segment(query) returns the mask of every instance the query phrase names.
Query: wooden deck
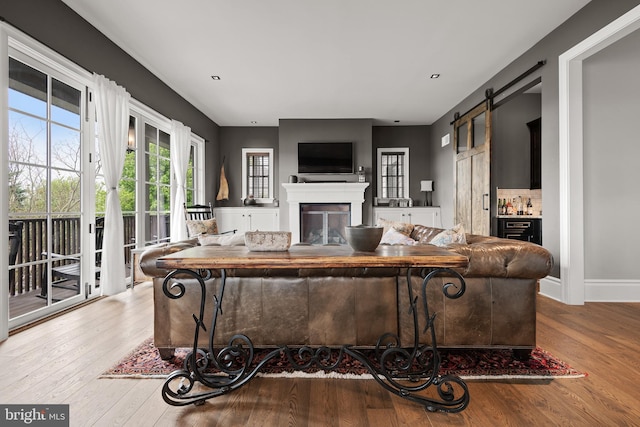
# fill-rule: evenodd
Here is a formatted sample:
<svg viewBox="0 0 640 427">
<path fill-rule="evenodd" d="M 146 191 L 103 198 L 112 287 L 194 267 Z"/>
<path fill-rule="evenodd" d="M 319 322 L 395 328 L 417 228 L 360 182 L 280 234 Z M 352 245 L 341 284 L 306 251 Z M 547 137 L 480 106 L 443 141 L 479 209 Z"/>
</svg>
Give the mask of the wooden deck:
<svg viewBox="0 0 640 427">
<path fill-rule="evenodd" d="M 9 314 L 10 318 L 14 318 L 41 308 L 46 307 L 48 301 L 44 298 L 40 297 L 41 294 L 40 289 L 26 293 L 9 297 Z M 53 290 L 52 297 L 57 300 L 63 300 L 78 294 L 77 290 L 54 287 Z M 69 285 L 73 285 L 73 282 L 69 280 Z"/>
<path fill-rule="evenodd" d="M 13 296 L 9 295 L 9 318 L 12 319 L 19 316 L 41 308 L 46 307 L 47 300 L 41 297 L 40 298 L 41 292 L 39 289 L 22 294 Z M 69 280 L 59 283 L 62 287 L 54 286 L 52 295 L 55 305 L 55 300 L 63 300 L 78 294 L 78 290 L 73 289 L 76 280 Z M 125 272 L 127 276 L 129 276 L 130 264 L 125 264 Z M 95 283 L 99 287 L 99 278 Z M 129 285 L 129 281 L 127 281 L 127 285 Z"/>
<path fill-rule="evenodd" d="M 162 379 L 100 379 L 100 374 L 111 367 L 153 333 L 153 295 L 150 281 L 125 292 L 99 300 L 14 335 L 0 345 L 0 393 L 4 404 L 70 404 L 70 426 L 288 426 L 442 426 L 623 426 L 640 425 L 638 370 L 637 356 L 640 351 L 640 304 L 588 303 L 583 306 L 567 306 L 544 297 L 538 297 L 537 336 L 540 346 L 580 370 L 589 373 L 587 378 L 544 381 L 468 381 L 471 398 L 470 406 L 459 414 L 428 413 L 421 407 L 388 393 L 372 381 L 362 380 L 257 378 L 238 391 L 207 402 L 201 406 L 171 407 L 163 401 L 160 393 L 163 383 Z"/>
</svg>

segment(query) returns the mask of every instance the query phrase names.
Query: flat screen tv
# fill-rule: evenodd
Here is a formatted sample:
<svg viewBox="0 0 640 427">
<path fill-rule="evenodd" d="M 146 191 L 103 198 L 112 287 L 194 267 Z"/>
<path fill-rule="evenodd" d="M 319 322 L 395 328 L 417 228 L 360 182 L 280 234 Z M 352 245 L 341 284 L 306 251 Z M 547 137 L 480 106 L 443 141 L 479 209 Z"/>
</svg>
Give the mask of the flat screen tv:
<svg viewBox="0 0 640 427">
<path fill-rule="evenodd" d="M 298 145 L 298 173 L 319 174 L 350 174 L 354 173 L 353 157 L 353 146 L 352 142 L 300 142 Z"/>
</svg>

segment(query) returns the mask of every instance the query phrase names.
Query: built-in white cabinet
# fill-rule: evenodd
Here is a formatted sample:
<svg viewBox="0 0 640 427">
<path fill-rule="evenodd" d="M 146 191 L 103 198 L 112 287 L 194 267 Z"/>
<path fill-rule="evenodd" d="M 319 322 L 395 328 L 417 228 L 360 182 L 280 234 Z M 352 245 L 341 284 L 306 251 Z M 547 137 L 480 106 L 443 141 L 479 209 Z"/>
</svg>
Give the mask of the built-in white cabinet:
<svg viewBox="0 0 640 427">
<path fill-rule="evenodd" d="M 442 228 L 440 207 L 408 207 L 402 208 L 378 207 L 374 207 L 373 212 L 375 223 L 381 218 L 388 220 L 422 225 L 431 227 Z"/>
<path fill-rule="evenodd" d="M 266 231 L 279 231 L 279 208 L 249 207 L 221 207 L 219 208 L 214 208 L 214 213 L 217 220 L 219 232 L 223 232 L 236 229 L 238 232 L 253 231 L 257 230 Z"/>
</svg>

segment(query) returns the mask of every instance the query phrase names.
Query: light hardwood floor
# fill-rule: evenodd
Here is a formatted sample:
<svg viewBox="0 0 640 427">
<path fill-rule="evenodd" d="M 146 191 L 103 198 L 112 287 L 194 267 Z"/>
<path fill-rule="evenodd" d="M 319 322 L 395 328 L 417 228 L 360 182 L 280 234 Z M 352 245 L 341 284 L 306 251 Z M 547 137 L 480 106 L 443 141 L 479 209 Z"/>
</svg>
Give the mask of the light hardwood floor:
<svg viewBox="0 0 640 427">
<path fill-rule="evenodd" d="M 460 414 L 428 413 L 419 406 L 391 395 L 371 381 L 361 380 L 277 379 L 258 378 L 237 392 L 209 401 L 202 406 L 172 407 L 163 402 L 160 392 L 163 380 L 99 379 L 99 375 L 152 334 L 152 290 L 149 282 L 118 295 L 100 300 L 16 334 L 0 345 L 0 402 L 26 404 L 69 403 L 71 426 L 113 425 L 148 426 L 434 426 L 544 426 L 563 425 L 586 426 L 623 426 L 640 425 L 640 358 L 640 304 L 589 303 L 583 306 L 566 306 L 543 297 L 538 298 L 538 344 L 589 376 L 581 379 L 560 379 L 548 382 L 522 381 L 468 382 L 471 398 L 470 406 Z"/>
</svg>

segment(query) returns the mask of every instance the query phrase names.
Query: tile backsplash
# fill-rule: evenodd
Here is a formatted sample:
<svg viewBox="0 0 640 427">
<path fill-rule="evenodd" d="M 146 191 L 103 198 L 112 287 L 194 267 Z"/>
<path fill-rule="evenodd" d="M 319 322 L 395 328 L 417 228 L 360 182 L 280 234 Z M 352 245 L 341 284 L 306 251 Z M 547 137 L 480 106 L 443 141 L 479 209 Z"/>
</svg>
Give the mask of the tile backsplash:
<svg viewBox="0 0 640 427">
<path fill-rule="evenodd" d="M 525 206 L 527 201 L 530 197 L 533 207 L 533 215 L 542 215 L 542 196 L 540 188 L 536 190 L 524 189 L 511 189 L 497 188 L 497 199 L 506 199 L 513 201 L 514 197 L 517 201 L 518 197 L 522 197 Z"/>
</svg>

